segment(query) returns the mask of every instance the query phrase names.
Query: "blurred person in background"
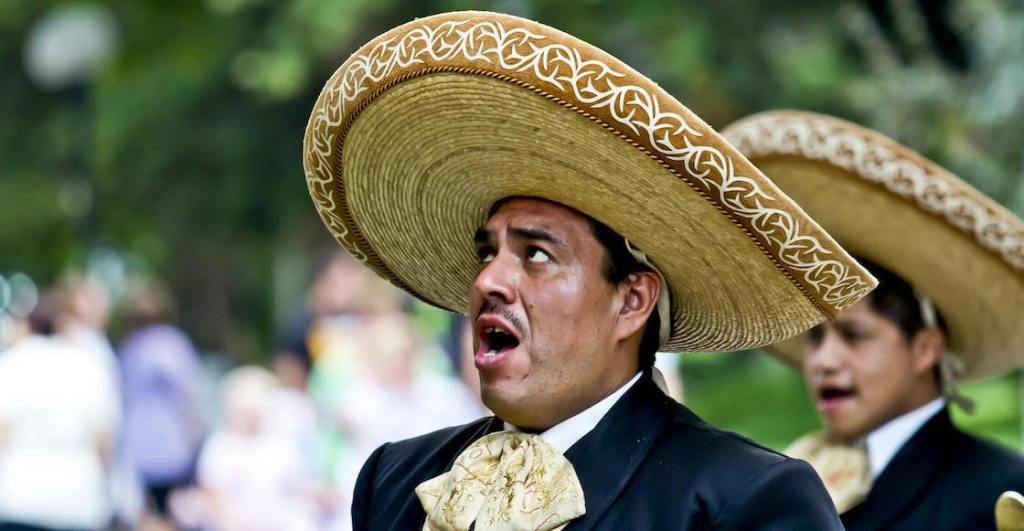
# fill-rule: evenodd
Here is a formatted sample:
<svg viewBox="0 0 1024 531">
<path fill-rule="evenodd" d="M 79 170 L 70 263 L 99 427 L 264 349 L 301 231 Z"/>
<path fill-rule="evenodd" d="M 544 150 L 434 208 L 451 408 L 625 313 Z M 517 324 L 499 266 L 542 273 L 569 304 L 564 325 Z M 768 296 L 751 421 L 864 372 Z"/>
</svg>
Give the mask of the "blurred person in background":
<svg viewBox="0 0 1024 531">
<path fill-rule="evenodd" d="M 363 333 L 364 348 L 359 359 L 361 366 L 358 377 L 339 390 L 336 406 L 337 416 L 349 445 L 345 460 L 346 464 L 341 483 L 342 492 L 352 492 L 360 467 L 375 449 L 388 442 L 404 439 L 448 426 L 461 424 L 477 419 L 485 413 L 482 404 L 459 379 L 449 374 L 432 372 L 422 366 L 428 345 L 420 341 L 407 314 L 395 311 L 371 318 L 366 324 Z"/>
<path fill-rule="evenodd" d="M 306 464 L 305 448 L 297 444 L 291 433 L 276 422 L 280 383 L 271 371 L 255 366 L 244 366 L 232 370 L 221 380 L 223 423 L 215 429 L 203 446 L 198 464 L 197 483 L 204 499 L 205 528 L 221 531 L 303 531 L 318 529 L 319 514 L 315 479 Z"/>
<path fill-rule="evenodd" d="M 347 522 L 347 497 L 340 488 L 349 474 L 350 435 L 338 421 L 338 397 L 362 372 L 367 348 L 365 338 L 367 323 L 377 315 L 398 311 L 408 299 L 391 285 L 375 276 L 346 253 L 336 250 L 323 251 L 318 261 L 317 272 L 308 288 L 301 317 L 294 323 L 284 345 L 292 347 L 281 349 L 274 359 L 273 368 L 286 388 L 297 391 L 307 382 L 299 369 L 309 363 L 307 394 L 316 412 L 326 422 L 317 424 L 316 461 L 325 485 L 335 487 L 324 495 L 330 513 L 342 512 L 338 520 L 342 526 Z"/>
<path fill-rule="evenodd" d="M 367 291 L 371 278 L 356 261 L 346 254 L 335 249 L 320 251 L 314 269 L 313 280 L 307 290 L 303 307 L 287 326 L 279 340 L 279 348 L 274 361 L 275 371 L 282 380 L 292 387 L 304 387 L 314 362 L 314 357 L 322 347 L 322 341 L 316 344 L 318 327 L 330 325 L 345 327 L 358 318 L 367 302 Z"/>
<path fill-rule="evenodd" d="M 825 430 L 798 439 L 786 453 L 809 461 L 821 475 L 847 529 L 854 531 L 884 529 L 994 529 L 995 500 L 1006 490 L 1024 490 L 1024 457 L 965 433 L 951 423 L 950 410 L 954 404 L 971 413 L 974 404 L 958 392 L 957 381 L 994 375 L 1024 365 L 1024 222 L 951 173 L 883 135 L 829 116 L 784 110 L 754 115 L 726 128 L 723 133 L 788 194 L 859 259 L 878 280 L 878 287 L 862 300 L 841 311 L 834 319 L 811 330 L 803 342 L 775 345 L 776 353 L 801 365 Z"/>
<path fill-rule="evenodd" d="M 57 289 L 61 305 L 56 324 L 57 333 L 63 338 L 74 343 L 92 356 L 107 369 L 112 380 L 120 384 L 120 372 L 118 360 L 108 337 L 106 329 L 110 318 L 111 306 L 110 296 L 102 283 L 94 277 L 80 272 L 73 272 L 65 276 L 60 282 Z"/>
<path fill-rule="evenodd" d="M 306 388 L 306 369 L 293 357 L 278 357 L 274 362 L 273 372 L 278 383 L 271 402 L 267 429 L 282 440 L 294 457 L 295 477 L 301 478 L 302 488 L 307 491 L 310 499 L 326 512 L 331 512 L 331 500 L 327 493 L 325 474 L 325 452 L 321 438 L 322 428 L 315 403 Z"/>
<path fill-rule="evenodd" d="M 337 422 L 319 420 L 333 418 L 339 390 L 344 389 L 356 373 L 362 346 L 361 333 L 364 321 L 379 291 L 372 286 L 376 279 L 347 254 L 336 249 L 322 249 L 315 260 L 312 280 L 306 290 L 303 305 L 282 333 L 272 360 L 273 370 L 280 382 L 282 391 L 277 409 L 280 413 L 291 408 L 292 413 L 275 415 L 284 423 L 283 429 L 292 433 L 294 441 L 304 448 L 304 466 L 314 466 L 319 481 L 324 487 L 322 494 L 324 507 L 327 513 L 336 513 L 344 504 L 344 496 L 329 487 L 337 483 L 347 450 L 347 442 Z"/>
<path fill-rule="evenodd" d="M 308 460 L 307 466 L 313 470 L 318 466 L 317 457 L 318 450 L 316 441 L 319 425 L 315 406 L 305 387 L 296 384 L 306 380 L 297 373 L 303 370 L 300 365 L 291 363 L 293 359 L 277 358 L 272 371 L 280 384 L 274 402 L 274 412 L 271 423 L 274 429 L 283 435 L 291 438 L 299 445 L 306 449 L 303 454 Z"/>
<path fill-rule="evenodd" d="M 334 400 L 336 389 L 341 389 L 362 367 L 361 355 L 357 352 L 363 348 L 362 339 L 368 322 L 376 316 L 401 311 L 410 300 L 406 295 L 383 280 L 375 276 L 347 253 L 335 251 L 331 256 L 329 265 L 310 287 L 308 294 L 310 317 L 306 331 L 305 339 L 311 359 L 315 367 L 321 392 L 326 392 L 325 399 Z"/>
<path fill-rule="evenodd" d="M 124 450 L 144 486 L 151 509 L 158 517 L 168 517 L 168 497 L 174 489 L 188 485 L 192 480 L 195 461 L 204 431 L 199 402 L 200 367 L 198 354 L 187 335 L 171 323 L 175 307 L 169 293 L 162 283 L 152 278 L 142 278 L 130 286 L 125 298 L 127 333 L 119 345 L 123 376 L 123 392 L 125 408 L 122 442 Z"/>
<path fill-rule="evenodd" d="M 111 385 L 116 391 L 119 404 L 123 405 L 121 384 L 122 380 L 120 363 L 110 342 L 106 329 L 109 322 L 112 304 L 108 290 L 96 277 L 80 272 L 71 272 L 64 276 L 58 284 L 56 292 L 59 296 L 60 306 L 56 322 L 57 335 L 77 346 L 90 355 L 104 368 Z M 138 521 L 144 501 L 136 472 L 125 452 L 119 435 L 109 470 L 111 494 L 116 519 L 123 525 L 133 525 Z"/>
<path fill-rule="evenodd" d="M 115 442 L 120 410 L 116 388 L 108 375 L 106 366 L 77 344 L 54 337 L 61 304 L 58 293 L 46 292 L 28 318 L 30 333 L 0 355 L 0 529 L 96 530 L 105 528 L 111 523 L 112 511 L 107 474 Z"/>
</svg>

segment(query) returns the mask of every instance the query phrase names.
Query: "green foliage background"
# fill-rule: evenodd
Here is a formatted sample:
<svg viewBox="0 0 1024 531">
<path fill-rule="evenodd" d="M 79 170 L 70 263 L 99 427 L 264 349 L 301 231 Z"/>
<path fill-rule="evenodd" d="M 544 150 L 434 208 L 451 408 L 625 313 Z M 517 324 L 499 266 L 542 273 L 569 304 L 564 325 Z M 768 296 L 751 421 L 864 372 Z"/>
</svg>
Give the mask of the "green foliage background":
<svg viewBox="0 0 1024 531">
<path fill-rule="evenodd" d="M 73 3 L 51 0 L 5 0 L 0 24 L 0 275 L 22 270 L 45 284 L 65 269 L 112 256 L 129 269 L 155 271 L 172 281 L 182 309 L 181 320 L 203 349 L 227 352 L 236 359 L 260 359 L 271 346 L 274 333 L 299 303 L 315 250 L 330 243 L 315 214 L 302 181 L 300 142 L 309 111 L 323 81 L 361 43 L 384 30 L 418 16 L 454 9 L 491 9 L 529 16 L 595 43 L 652 77 L 718 129 L 750 112 L 774 108 L 798 108 L 831 113 L 878 129 L 946 166 L 1017 213 L 1024 214 L 1023 153 L 1020 143 L 1024 126 L 1024 5 L 987 0 L 953 2 L 944 23 L 965 45 L 966 65 L 929 37 L 925 16 L 910 2 L 892 2 L 892 33 L 886 33 L 861 2 L 641 0 L 505 0 L 483 1 L 459 0 L 216 0 L 176 2 L 115 0 L 99 3 Z M 682 360 L 690 404 L 711 420 L 778 447 L 817 424 L 798 375 L 766 357 L 745 353 L 729 356 L 686 356 Z M 104 9 L 116 21 L 116 51 L 89 80 L 58 90 L 41 89 L 27 75 L 25 45 L 34 24 L 55 11 L 80 7 Z M 1020 384 L 1011 376 L 968 388 L 983 403 L 979 414 L 959 421 L 1005 443 L 1019 445 Z"/>
</svg>

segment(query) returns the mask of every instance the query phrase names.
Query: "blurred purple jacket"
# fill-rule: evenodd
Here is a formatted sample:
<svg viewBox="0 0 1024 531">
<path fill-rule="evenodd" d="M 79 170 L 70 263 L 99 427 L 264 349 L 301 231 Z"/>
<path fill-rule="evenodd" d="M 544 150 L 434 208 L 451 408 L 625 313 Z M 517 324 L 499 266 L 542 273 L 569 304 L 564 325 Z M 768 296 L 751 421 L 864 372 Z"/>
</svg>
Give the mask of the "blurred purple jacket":
<svg viewBox="0 0 1024 531">
<path fill-rule="evenodd" d="M 123 371 L 123 396 L 125 407 L 122 445 L 128 457 L 147 486 L 171 484 L 187 480 L 191 475 L 202 433 L 202 423 L 198 400 L 200 369 L 198 356 L 191 342 L 185 334 L 177 328 L 169 325 L 151 325 L 131 333 L 121 344 L 119 350 Z"/>
</svg>

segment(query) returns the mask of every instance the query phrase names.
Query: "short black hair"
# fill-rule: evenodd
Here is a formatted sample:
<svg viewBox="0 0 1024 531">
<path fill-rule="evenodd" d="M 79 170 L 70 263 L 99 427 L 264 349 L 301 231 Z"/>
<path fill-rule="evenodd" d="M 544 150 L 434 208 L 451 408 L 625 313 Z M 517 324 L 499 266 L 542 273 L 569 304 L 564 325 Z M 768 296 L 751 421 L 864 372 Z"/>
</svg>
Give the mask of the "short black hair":
<svg viewBox="0 0 1024 531">
<path fill-rule="evenodd" d="M 918 332 L 926 327 L 922 313 L 919 295 L 911 284 L 897 274 L 872 261 L 858 257 L 854 258 L 878 280 L 878 285 L 866 298 L 872 310 L 895 324 L 900 331 L 905 343 L 909 346 Z M 937 326 L 948 338 L 948 330 L 946 322 L 938 308 L 933 305 Z M 942 375 L 939 361 L 933 368 L 934 381 L 940 390 L 942 389 Z"/>
<path fill-rule="evenodd" d="M 897 274 L 871 261 L 858 257 L 857 261 L 878 280 L 878 287 L 867 295 L 868 303 L 873 311 L 894 323 L 900 330 L 905 340 L 909 344 L 917 333 L 927 327 L 922 314 L 920 298 L 912 285 Z M 936 324 L 944 334 L 948 336 L 948 331 L 945 319 L 936 306 L 935 310 Z"/>
<path fill-rule="evenodd" d="M 616 286 L 631 274 L 642 272 L 656 272 L 650 267 L 637 260 L 627 248 L 625 238 L 603 223 L 586 214 L 565 205 L 541 198 L 512 196 L 498 200 L 489 209 L 487 217 L 491 217 L 506 203 L 514 199 L 537 199 L 554 203 L 577 212 L 589 222 L 592 232 L 605 251 L 602 269 L 603 276 L 609 282 Z M 655 307 L 646 323 L 639 348 L 638 367 L 642 370 L 650 370 L 654 365 L 657 352 L 660 346 L 660 324 L 662 318 Z"/>
</svg>

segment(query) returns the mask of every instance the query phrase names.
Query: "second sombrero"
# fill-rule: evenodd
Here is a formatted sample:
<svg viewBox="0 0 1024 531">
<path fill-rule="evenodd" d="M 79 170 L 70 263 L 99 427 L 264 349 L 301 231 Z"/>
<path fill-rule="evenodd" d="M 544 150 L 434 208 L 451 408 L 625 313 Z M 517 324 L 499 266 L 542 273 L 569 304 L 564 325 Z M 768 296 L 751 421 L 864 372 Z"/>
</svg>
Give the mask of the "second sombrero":
<svg viewBox="0 0 1024 531">
<path fill-rule="evenodd" d="M 949 349 L 965 364 L 964 379 L 978 378 L 1024 365 L 1024 221 L 943 168 L 881 134 L 835 118 L 806 112 L 778 111 L 753 115 L 727 127 L 723 134 L 830 232 L 846 249 L 901 276 L 936 304 L 949 326 Z M 792 341 L 772 349 L 794 361 L 802 355 L 800 346 Z"/>
</svg>

